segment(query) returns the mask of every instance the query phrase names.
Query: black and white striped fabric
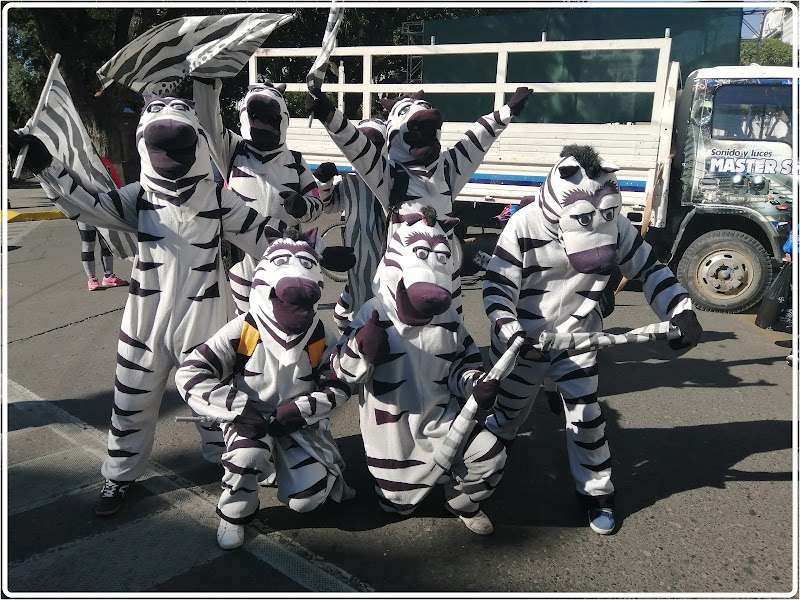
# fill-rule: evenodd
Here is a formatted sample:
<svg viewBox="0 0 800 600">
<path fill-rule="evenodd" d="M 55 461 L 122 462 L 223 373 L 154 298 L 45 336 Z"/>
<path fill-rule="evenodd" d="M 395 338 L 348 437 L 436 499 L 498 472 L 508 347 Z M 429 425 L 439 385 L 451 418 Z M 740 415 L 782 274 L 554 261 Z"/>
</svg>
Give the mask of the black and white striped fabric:
<svg viewBox="0 0 800 600">
<path fill-rule="evenodd" d="M 445 498 L 450 508 L 460 515 L 471 516 L 477 513 L 481 501 L 487 499 L 501 479 L 506 456 L 503 444 L 490 432 L 476 428 L 465 442 L 463 452 L 456 457 L 451 471 L 443 479 L 434 459 L 438 445 L 444 440 L 460 409 L 456 397 L 467 398 L 471 392 L 474 378 L 482 373 L 481 354 L 453 305 L 424 325 L 410 325 L 398 298 L 418 284 L 448 288 L 452 283 L 453 260 L 446 231 L 439 222 L 409 219 L 400 224 L 390 239 L 378 270 L 376 295 L 364 304 L 340 339 L 332 357 L 332 366 L 339 378 L 348 383 L 365 385 L 360 405 L 360 423 L 368 467 L 375 481 L 375 489 L 382 510 L 407 514 L 413 511 L 437 483 L 443 480 Z M 379 324 L 388 334 L 389 358 L 381 364 L 372 364 L 361 351 L 355 335 L 372 318 L 373 312 L 378 312 Z"/>
<path fill-rule="evenodd" d="M 293 14 L 253 13 L 242 13 L 225 15 L 182 17 L 155 26 L 131 42 L 119 51 L 97 71 L 104 89 L 116 80 L 137 92 L 148 91 L 162 95 L 166 95 L 174 91 L 180 81 L 188 76 L 208 78 L 223 78 L 235 76 L 271 33 L 294 18 Z"/>
<path fill-rule="evenodd" d="M 614 165 L 602 160 L 590 146 L 567 146 L 542 185 L 537 199 L 518 210 L 509 220 L 496 245 L 484 279 L 483 292 L 485 310 L 492 324 L 490 358 L 494 364 L 516 337 L 521 335 L 538 341 L 541 333 L 582 334 L 602 331 L 603 321 L 597 305 L 615 264 L 626 278 L 641 281 L 643 292 L 652 309 L 663 322 L 693 307 L 689 297 L 667 266 L 660 263 L 654 250 L 645 242 L 628 219 L 620 214 L 621 203 Z M 605 421 L 597 395 L 598 383 L 597 350 L 553 350 L 542 363 L 519 358 L 512 374 L 503 380 L 492 412 L 486 420 L 486 428 L 505 440 L 513 439 L 530 412 L 539 384 L 549 379 L 554 383 L 564 401 L 570 466 L 579 498 L 588 506 L 611 506 L 614 502 L 610 453 L 605 434 Z"/>
<path fill-rule="evenodd" d="M 328 68 L 328 62 L 333 51 L 336 46 L 336 38 L 339 26 L 343 18 L 344 8 L 334 4 L 330 10 L 322 43 L 321 50 L 314 62 L 307 76 L 307 83 L 309 90 L 315 87 L 320 88 L 324 80 L 324 76 Z"/>
<path fill-rule="evenodd" d="M 34 135 L 43 142 L 51 154 L 78 174 L 86 186 L 95 192 L 110 192 L 118 188 L 100 159 L 80 118 L 60 71 L 56 67 L 51 86 L 43 91 L 46 100 L 36 124 L 29 121 L 20 131 Z M 106 241 L 113 254 L 123 259 L 133 259 L 137 249 L 137 239 L 129 233 L 98 227 L 99 233 Z M 50 188 L 42 186 L 51 201 L 59 200 L 58 206 L 67 217 L 73 220 L 79 220 L 83 211 L 63 197 L 53 196 L 54 191 Z"/>
</svg>

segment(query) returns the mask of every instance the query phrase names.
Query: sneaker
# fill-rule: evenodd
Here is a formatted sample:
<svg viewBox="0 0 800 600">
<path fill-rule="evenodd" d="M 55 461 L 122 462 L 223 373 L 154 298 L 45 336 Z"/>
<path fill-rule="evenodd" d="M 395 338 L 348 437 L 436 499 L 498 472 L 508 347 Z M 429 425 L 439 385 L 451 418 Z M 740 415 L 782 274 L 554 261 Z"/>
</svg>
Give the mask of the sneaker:
<svg viewBox="0 0 800 600">
<path fill-rule="evenodd" d="M 217 540 L 220 547 L 227 550 L 234 549 L 242 545 L 244 541 L 244 526 L 231 523 L 221 518 L 220 521 L 217 532 Z"/>
<path fill-rule="evenodd" d="M 109 516 L 114 514 L 119 511 L 122 506 L 124 499 L 124 495 L 130 484 L 119 484 L 107 479 L 101 491 L 100 497 L 95 506 L 95 514 L 99 516 Z"/>
<path fill-rule="evenodd" d="M 470 517 L 467 517 L 459 514 L 447 504 L 445 504 L 445 508 L 454 515 L 458 516 L 470 531 L 479 535 L 488 535 L 492 533 L 494 529 L 490 520 L 486 514 L 479 510 L 479 511 Z"/>
<path fill-rule="evenodd" d="M 609 508 L 593 508 L 588 511 L 590 528 L 597 533 L 603 535 L 611 534 L 614 530 L 616 525 L 613 509 Z"/>
<path fill-rule="evenodd" d="M 268 487 L 277 487 L 276 482 L 276 473 L 272 471 L 265 479 L 259 480 L 259 486 L 267 488 Z"/>
<path fill-rule="evenodd" d="M 89 291 L 97 291 L 95 290 L 103 289 L 97 277 L 89 277 L 87 280 L 87 286 Z"/>
<path fill-rule="evenodd" d="M 129 282 L 116 276 L 113 272 L 108 275 L 104 276 L 102 281 L 102 285 L 106 287 L 114 287 L 125 286 L 129 285 Z"/>
</svg>

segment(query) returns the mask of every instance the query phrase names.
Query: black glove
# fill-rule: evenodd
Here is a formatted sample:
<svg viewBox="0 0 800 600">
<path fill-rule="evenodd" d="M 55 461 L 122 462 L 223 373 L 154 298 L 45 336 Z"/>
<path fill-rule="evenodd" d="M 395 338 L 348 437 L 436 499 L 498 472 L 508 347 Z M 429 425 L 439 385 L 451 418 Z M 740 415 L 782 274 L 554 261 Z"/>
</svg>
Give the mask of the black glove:
<svg viewBox="0 0 800 600">
<path fill-rule="evenodd" d="M 287 213 L 291 216 L 298 219 L 304 216 L 307 210 L 307 205 L 303 196 L 296 192 L 292 192 L 289 196 L 285 198 L 283 205 Z"/>
<path fill-rule="evenodd" d="M 326 183 L 333 179 L 338 173 L 335 163 L 331 162 L 322 162 L 314 172 L 313 175 L 319 182 Z"/>
<path fill-rule="evenodd" d="M 480 408 L 488 410 L 493 406 L 500 389 L 500 384 L 499 380 L 493 379 L 488 379 L 486 374 L 481 374 L 473 385 L 472 394 Z"/>
<path fill-rule="evenodd" d="M 668 341 L 670 346 L 673 350 L 679 350 L 694 347 L 699 343 L 703 330 L 693 310 L 686 310 L 676 315 L 670 320 L 670 324 L 678 328 L 681 332 L 681 337 L 677 339 Z"/>
<path fill-rule="evenodd" d="M 375 365 L 386 362 L 390 354 L 390 346 L 387 332 L 379 323 L 379 315 L 376 309 L 374 310 L 370 319 L 355 334 L 355 340 L 359 351 L 370 364 Z"/>
<path fill-rule="evenodd" d="M 321 260 L 321 266 L 329 271 L 340 272 L 346 272 L 353 268 L 356 261 L 353 248 L 348 246 L 329 246 L 322 251 Z"/>
<path fill-rule="evenodd" d="M 536 342 L 531 338 L 526 338 L 520 349 L 518 356 L 526 360 L 534 362 L 549 362 L 550 358 L 548 354 L 542 352 L 534 347 Z M 509 348 L 511 346 L 516 338 L 524 335 L 524 331 L 519 331 L 510 338 L 508 344 Z"/>
<path fill-rule="evenodd" d="M 21 135 L 17 131 L 11 130 L 8 137 L 10 154 L 16 156 L 21 152 L 23 147 L 28 146 L 27 153 L 24 162 L 24 167 L 35 174 L 38 174 L 50 165 L 53 157 L 42 141 L 32 134 L 27 134 Z"/>
<path fill-rule="evenodd" d="M 306 111 L 322 122 L 326 123 L 330 114 L 335 111 L 335 107 L 319 87 L 314 87 L 307 96 L 305 102 Z"/>
<path fill-rule="evenodd" d="M 305 419 L 301 416 L 296 404 L 292 402 L 287 404 L 279 406 L 276 412 L 269 420 L 267 430 L 269 435 L 273 437 L 282 437 L 300 429 L 306 425 Z"/>
<path fill-rule="evenodd" d="M 532 94 L 532 90 L 526 87 L 518 87 L 510 99 L 507 104 L 509 106 L 512 115 L 516 116 L 520 115 L 525 106 L 528 96 Z"/>
<path fill-rule="evenodd" d="M 243 412 L 235 417 L 232 422 L 234 428 L 238 435 L 251 439 L 258 439 L 262 438 L 268 434 L 268 422 L 249 400 L 247 401 L 244 408 Z"/>
</svg>

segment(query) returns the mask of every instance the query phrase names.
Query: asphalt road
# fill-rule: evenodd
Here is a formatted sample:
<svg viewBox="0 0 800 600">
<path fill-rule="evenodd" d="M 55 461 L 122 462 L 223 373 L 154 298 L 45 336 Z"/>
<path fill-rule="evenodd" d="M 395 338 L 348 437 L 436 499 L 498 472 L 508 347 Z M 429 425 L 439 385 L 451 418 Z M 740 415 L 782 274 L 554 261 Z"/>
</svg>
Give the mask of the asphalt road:
<svg viewBox="0 0 800 600">
<path fill-rule="evenodd" d="M 7 305 L 6 342 L 8 402 L 5 424 L 8 520 L 5 591 L 190 592 L 326 592 L 469 593 L 492 592 L 567 593 L 792 593 L 795 580 L 793 529 L 793 370 L 784 362 L 789 350 L 775 344 L 791 337 L 755 328 L 752 315 L 698 314 L 706 333 L 702 345 L 683 355 L 656 344 L 610 348 L 600 354 L 600 387 L 611 448 L 621 527 L 613 537 L 593 534 L 575 501 L 566 455 L 562 418 L 551 413 L 541 397 L 511 451 L 502 483 L 484 508 L 497 527 L 493 536 L 477 537 L 443 509 L 441 495 L 434 491 L 414 515 L 401 519 L 383 514 L 373 496 L 358 430 L 357 401 L 353 398 L 333 416 L 334 432 L 348 465 L 346 475 L 359 497 L 343 505 L 332 503 L 311 514 L 294 514 L 277 502 L 273 488 L 260 490 L 261 509 L 243 548 L 225 553 L 216 546 L 214 510 L 221 471 L 200 459 L 194 427 L 173 421 L 189 412 L 171 384 L 163 401 L 150 472 L 131 491 L 122 513 L 106 520 L 92 516 L 112 399 L 118 328 L 127 293 L 125 288 L 88 293 L 79 258 L 80 246 L 75 224 L 63 220 L 9 225 L 7 282 L 1 292 Z M 617 332 L 655 321 L 639 290 L 623 291 L 605 328 Z M 482 308 L 479 278 L 464 278 L 465 322 L 480 347 L 488 344 L 488 323 Z M 342 285 L 329 282 L 319 307 L 327 320 Z M 116 272 L 127 279 L 131 264 L 118 260 Z"/>
</svg>

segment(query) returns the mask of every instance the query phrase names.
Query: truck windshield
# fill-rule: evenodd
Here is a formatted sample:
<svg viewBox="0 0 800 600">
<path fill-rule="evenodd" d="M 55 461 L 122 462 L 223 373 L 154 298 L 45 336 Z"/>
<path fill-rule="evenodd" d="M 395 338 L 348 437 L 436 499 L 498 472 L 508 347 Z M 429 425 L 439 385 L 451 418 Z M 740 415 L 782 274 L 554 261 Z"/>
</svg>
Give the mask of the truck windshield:
<svg viewBox="0 0 800 600">
<path fill-rule="evenodd" d="M 789 116 L 792 112 L 791 86 L 783 85 L 727 85 L 719 87 L 714 96 L 712 119 L 712 139 L 724 139 L 791 142 L 792 123 Z"/>
</svg>

